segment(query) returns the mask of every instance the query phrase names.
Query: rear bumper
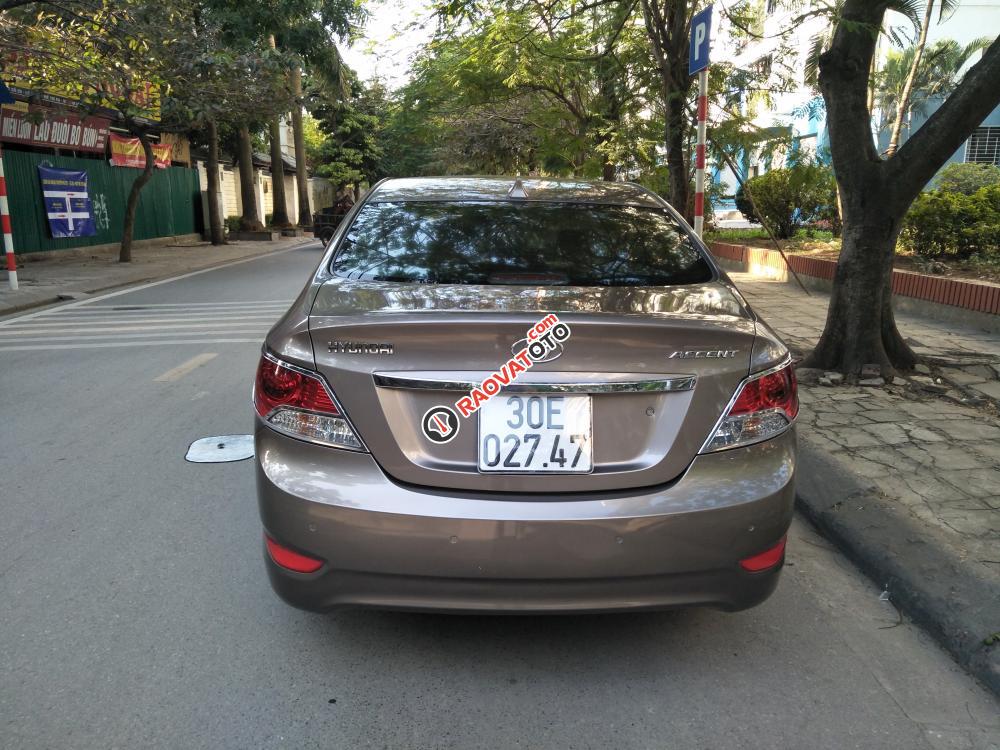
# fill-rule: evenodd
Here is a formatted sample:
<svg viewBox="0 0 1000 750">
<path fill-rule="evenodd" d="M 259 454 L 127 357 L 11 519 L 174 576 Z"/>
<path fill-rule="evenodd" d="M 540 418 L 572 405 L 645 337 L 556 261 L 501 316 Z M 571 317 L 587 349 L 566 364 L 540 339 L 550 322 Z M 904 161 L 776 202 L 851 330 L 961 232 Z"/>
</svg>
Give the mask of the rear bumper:
<svg viewBox="0 0 1000 750">
<path fill-rule="evenodd" d="M 734 610 L 755 606 L 773 592 L 781 566 L 753 574 L 742 571 L 737 562 L 770 547 L 788 530 L 794 499 L 795 431 L 764 444 L 698 457 L 680 479 L 665 487 L 553 497 L 460 494 L 399 485 L 387 478 L 370 455 L 312 446 L 257 426 L 257 484 L 261 515 L 266 532 L 281 544 L 326 561 L 317 573 L 298 574 L 277 566 L 264 552 L 274 591 L 294 606 L 321 611 L 348 605 L 402 609 L 468 612 L 614 611 L 699 605 Z"/>
</svg>

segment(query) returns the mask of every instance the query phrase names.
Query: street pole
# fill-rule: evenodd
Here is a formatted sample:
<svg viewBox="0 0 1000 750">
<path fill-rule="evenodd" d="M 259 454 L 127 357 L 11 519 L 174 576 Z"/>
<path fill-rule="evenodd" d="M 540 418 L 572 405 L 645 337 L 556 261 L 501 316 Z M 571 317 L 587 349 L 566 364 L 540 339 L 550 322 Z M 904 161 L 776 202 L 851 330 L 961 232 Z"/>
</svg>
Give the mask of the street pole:
<svg viewBox="0 0 1000 750">
<path fill-rule="evenodd" d="M 696 175 L 695 180 L 694 229 L 697 236 L 701 239 L 703 235 L 704 223 L 704 202 L 706 155 L 706 142 L 707 130 L 706 126 L 708 103 L 708 71 L 705 67 L 698 74 L 699 89 L 697 113 Z"/>
<path fill-rule="evenodd" d="M 694 214 L 694 230 L 699 239 L 703 237 L 705 200 L 706 127 L 708 104 L 708 69 L 710 62 L 711 23 L 713 6 L 710 4 L 692 18 L 690 27 L 689 76 L 698 75 L 697 133 Z"/>
<path fill-rule="evenodd" d="M 3 154 L 2 147 L 0 147 L 0 228 L 3 234 L 3 244 L 6 257 L 6 265 L 8 273 L 8 281 L 11 291 L 17 291 L 19 287 L 17 275 L 16 260 L 13 243 L 12 231 L 7 194 L 6 184 L 3 166 Z"/>
</svg>

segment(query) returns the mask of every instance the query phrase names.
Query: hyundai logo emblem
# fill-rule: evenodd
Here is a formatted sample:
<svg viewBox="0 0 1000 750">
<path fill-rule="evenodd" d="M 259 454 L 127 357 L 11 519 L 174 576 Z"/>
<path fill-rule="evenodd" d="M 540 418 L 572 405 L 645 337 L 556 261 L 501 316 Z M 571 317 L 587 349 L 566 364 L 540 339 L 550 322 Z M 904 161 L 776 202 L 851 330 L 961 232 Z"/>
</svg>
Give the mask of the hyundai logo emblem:
<svg viewBox="0 0 1000 750">
<path fill-rule="evenodd" d="M 547 351 L 541 358 L 532 360 L 536 363 L 541 363 L 553 361 L 561 356 L 564 350 L 562 343 L 553 340 L 555 346 Z M 528 347 L 529 342 L 528 338 L 522 338 L 514 342 L 511 348 L 512 355 Z"/>
</svg>

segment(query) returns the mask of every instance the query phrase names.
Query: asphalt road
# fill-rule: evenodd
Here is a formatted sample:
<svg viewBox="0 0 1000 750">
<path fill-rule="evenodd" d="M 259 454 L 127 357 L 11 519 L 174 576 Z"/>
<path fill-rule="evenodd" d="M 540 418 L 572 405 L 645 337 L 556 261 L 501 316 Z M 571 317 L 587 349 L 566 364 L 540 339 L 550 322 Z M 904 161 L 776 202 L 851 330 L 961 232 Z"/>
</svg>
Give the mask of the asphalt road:
<svg viewBox="0 0 1000 750">
<path fill-rule="evenodd" d="M 761 607 L 739 614 L 692 611 L 637 615 L 550 617 L 457 617 L 356 611 L 321 617 L 291 609 L 271 594 L 264 572 L 251 462 L 196 465 L 182 459 L 190 442 L 203 436 L 251 432 L 249 390 L 261 339 L 320 259 L 315 245 L 0 322 L 0 670 L 0 748 L 809 748 L 1000 748 L 1000 704 L 909 623 L 842 557 L 800 520 L 793 528 L 786 571 L 775 595 Z"/>
</svg>

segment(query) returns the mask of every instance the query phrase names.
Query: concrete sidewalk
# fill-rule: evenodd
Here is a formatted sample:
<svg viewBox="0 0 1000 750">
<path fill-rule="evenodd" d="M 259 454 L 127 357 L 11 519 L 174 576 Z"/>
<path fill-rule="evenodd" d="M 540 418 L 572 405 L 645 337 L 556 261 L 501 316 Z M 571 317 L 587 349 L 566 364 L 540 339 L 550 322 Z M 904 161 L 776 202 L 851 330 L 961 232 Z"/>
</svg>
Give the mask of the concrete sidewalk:
<svg viewBox="0 0 1000 750">
<path fill-rule="evenodd" d="M 125 264 L 117 262 L 117 250 L 61 256 L 48 254 L 44 260 L 34 260 L 27 256 L 18 256 L 18 262 L 25 261 L 18 271 L 19 291 L 10 291 L 5 272 L 0 279 L 0 316 L 57 302 L 61 299 L 75 298 L 131 284 L 146 282 L 221 265 L 228 262 L 255 257 L 291 248 L 315 239 L 300 237 L 270 242 L 233 242 L 216 248 L 206 242 L 147 245 L 133 249 L 133 262 Z"/>
<path fill-rule="evenodd" d="M 1000 694 L 1000 583 L 1000 423 L 997 418 L 1000 393 L 1000 336 L 973 330 L 963 330 L 903 313 L 896 316 L 902 333 L 925 362 L 914 375 L 877 386 L 840 386 L 834 374 L 804 372 L 800 392 L 802 408 L 799 419 L 802 455 L 798 497 L 803 511 L 839 542 L 887 592 L 887 596 L 940 640 L 964 666 Z M 829 297 L 814 290 L 809 297 L 791 284 L 763 280 L 734 272 L 732 277 L 756 310 L 778 330 L 798 355 L 815 346 L 825 321 Z"/>
</svg>

